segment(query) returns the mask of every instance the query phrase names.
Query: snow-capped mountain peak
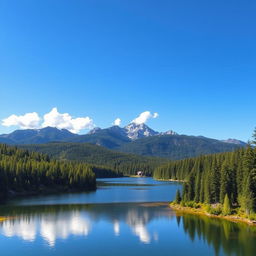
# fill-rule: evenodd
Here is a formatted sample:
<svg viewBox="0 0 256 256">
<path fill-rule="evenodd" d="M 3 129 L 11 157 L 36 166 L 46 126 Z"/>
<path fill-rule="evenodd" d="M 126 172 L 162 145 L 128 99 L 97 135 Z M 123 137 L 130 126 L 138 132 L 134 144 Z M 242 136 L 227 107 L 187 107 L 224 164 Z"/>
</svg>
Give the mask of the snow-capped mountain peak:
<svg viewBox="0 0 256 256">
<path fill-rule="evenodd" d="M 146 137 L 156 136 L 171 135 L 178 135 L 177 133 L 172 130 L 171 130 L 164 132 L 158 133 L 160 132 L 155 131 L 149 127 L 144 123 L 140 124 L 134 123 L 136 122 L 132 122 L 123 128 L 122 128 L 118 126 L 113 126 L 108 128 L 102 129 L 98 127 L 97 127 L 93 129 L 88 133 L 89 135 L 96 134 L 103 132 L 109 131 L 112 133 L 119 134 L 123 137 L 127 137 L 127 139 L 129 139 L 133 141 L 139 139 Z"/>
<path fill-rule="evenodd" d="M 131 140 L 135 140 L 140 138 L 152 136 L 158 135 L 159 133 L 150 128 L 145 124 L 137 124 L 133 122 L 124 127 L 124 128 L 126 131 L 127 137 L 131 139 Z"/>
</svg>

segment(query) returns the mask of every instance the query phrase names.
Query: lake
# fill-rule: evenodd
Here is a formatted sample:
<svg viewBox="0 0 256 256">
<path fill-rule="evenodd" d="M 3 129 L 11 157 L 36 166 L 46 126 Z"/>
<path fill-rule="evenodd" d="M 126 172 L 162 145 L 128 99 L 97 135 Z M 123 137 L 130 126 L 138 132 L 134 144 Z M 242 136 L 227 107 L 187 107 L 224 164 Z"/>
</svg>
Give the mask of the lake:
<svg viewBox="0 0 256 256">
<path fill-rule="evenodd" d="M 34 197 L 13 200 L 0 207 L 0 216 L 10 216 L 8 220 L 0 222 L 0 242 L 1 254 L 6 256 L 55 255 L 73 255 L 78 256 L 83 255 L 98 256 L 111 255 L 148 255 L 178 255 L 236 255 L 251 256 L 256 255 L 256 229 L 245 224 L 237 224 L 224 220 L 187 214 L 177 214 L 168 207 L 168 202 L 174 198 L 176 190 L 182 186 L 176 183 L 156 181 L 151 178 L 118 178 L 114 179 L 98 179 L 98 188 L 95 192 L 64 194 Z"/>
</svg>

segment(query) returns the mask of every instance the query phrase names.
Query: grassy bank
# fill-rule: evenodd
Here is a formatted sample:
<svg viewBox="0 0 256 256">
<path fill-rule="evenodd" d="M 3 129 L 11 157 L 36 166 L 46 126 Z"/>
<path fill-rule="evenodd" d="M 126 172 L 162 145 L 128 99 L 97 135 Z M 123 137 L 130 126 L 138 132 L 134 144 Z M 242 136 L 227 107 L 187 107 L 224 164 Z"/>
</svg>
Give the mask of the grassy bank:
<svg viewBox="0 0 256 256">
<path fill-rule="evenodd" d="M 213 205 L 209 205 L 197 203 L 193 203 L 194 205 L 193 207 L 172 202 L 171 204 L 170 202 L 170 207 L 178 213 L 187 213 L 192 214 L 203 215 L 214 218 L 220 218 L 228 220 L 234 222 L 238 222 L 245 223 L 247 224 L 256 226 L 256 216 L 254 215 L 249 215 L 249 216 L 242 212 L 241 213 L 239 209 L 233 209 L 231 214 L 229 215 L 223 215 L 220 210 L 220 206 Z"/>
<path fill-rule="evenodd" d="M 149 176 L 134 175 L 127 175 L 123 177 L 137 178 L 144 178 Z"/>
<path fill-rule="evenodd" d="M 1 217 L 0 215 L 0 222 L 6 221 L 7 220 L 11 218 L 7 217 Z"/>
<path fill-rule="evenodd" d="M 181 180 L 169 179 L 160 179 L 154 178 L 154 180 L 161 181 L 167 181 L 181 183 L 187 182 L 185 180 Z"/>
</svg>

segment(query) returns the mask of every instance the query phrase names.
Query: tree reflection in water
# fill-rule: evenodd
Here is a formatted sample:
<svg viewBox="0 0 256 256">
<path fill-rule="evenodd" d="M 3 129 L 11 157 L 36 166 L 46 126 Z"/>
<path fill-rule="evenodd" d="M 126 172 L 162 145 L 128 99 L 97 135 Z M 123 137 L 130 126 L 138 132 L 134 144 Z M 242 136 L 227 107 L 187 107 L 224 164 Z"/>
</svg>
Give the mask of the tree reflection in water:
<svg viewBox="0 0 256 256">
<path fill-rule="evenodd" d="M 209 246 L 213 246 L 216 255 L 219 255 L 222 250 L 226 255 L 230 255 L 245 256 L 255 255 L 256 249 L 256 227 L 248 226 L 247 224 L 239 223 L 234 223 L 223 219 L 215 218 L 211 218 L 206 216 L 187 214 L 182 215 L 184 216 L 177 216 L 177 223 L 181 223 L 180 222 L 182 218 L 182 225 L 184 229 L 185 233 L 187 233 L 192 241 L 196 239 L 202 240 L 206 242 Z"/>
<path fill-rule="evenodd" d="M 151 244 L 152 246 L 158 244 L 157 250 L 163 248 L 178 252 L 179 254 L 181 250 L 190 250 L 191 246 L 191 242 L 195 244 L 206 244 L 205 253 L 210 248 L 214 255 L 229 255 L 248 256 L 255 255 L 256 249 L 256 228 L 243 224 L 233 223 L 226 220 L 210 218 L 206 216 L 193 215 L 189 214 L 177 215 L 171 210 L 166 203 L 125 203 L 121 204 L 99 204 L 77 205 L 27 206 L 8 206 L 0 208 L 0 216 L 10 216 L 14 217 L 0 223 L 0 234 L 5 237 L 17 237 L 32 243 L 38 238 L 44 239 L 50 247 L 55 247 L 57 243 L 57 239 L 67 240 L 71 236 L 94 238 L 95 232 L 99 232 L 108 235 L 110 240 L 116 237 L 126 241 L 130 239 L 129 234 L 137 238 L 136 240 L 145 245 Z M 195 250 L 191 255 L 197 255 Z M 127 226 L 129 231 L 127 234 Z"/>
</svg>

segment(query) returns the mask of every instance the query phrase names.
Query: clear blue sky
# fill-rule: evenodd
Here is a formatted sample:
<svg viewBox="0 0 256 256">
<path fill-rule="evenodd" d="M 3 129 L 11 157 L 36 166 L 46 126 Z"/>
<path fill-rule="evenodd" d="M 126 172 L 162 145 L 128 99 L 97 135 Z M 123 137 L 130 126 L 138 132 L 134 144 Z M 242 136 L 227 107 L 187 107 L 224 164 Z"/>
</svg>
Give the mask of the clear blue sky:
<svg viewBox="0 0 256 256">
<path fill-rule="evenodd" d="M 245 140 L 249 139 L 256 124 L 256 4 L 256 0 L 216 0 L 212 1 L 184 0 L 175 1 L 170 0 L 51 0 L 0 0 L 0 120 L 13 114 L 20 115 L 31 112 L 36 112 L 42 116 L 56 106 L 61 113 L 66 112 L 75 117 L 90 116 L 98 127 L 109 127 L 115 118 L 120 117 L 124 125 L 146 110 L 159 113 L 159 117 L 148 122 L 149 126 L 160 131 L 172 129 L 182 134 L 203 135 L 209 137 L 222 139 L 231 137 Z M 0 124 L 0 133 L 10 132 L 18 127 L 5 127 Z"/>
</svg>

